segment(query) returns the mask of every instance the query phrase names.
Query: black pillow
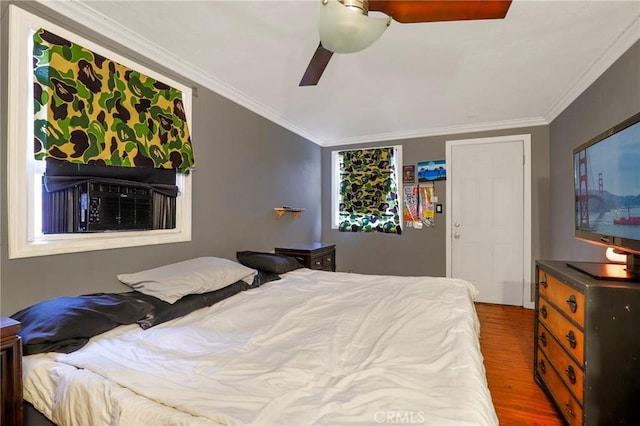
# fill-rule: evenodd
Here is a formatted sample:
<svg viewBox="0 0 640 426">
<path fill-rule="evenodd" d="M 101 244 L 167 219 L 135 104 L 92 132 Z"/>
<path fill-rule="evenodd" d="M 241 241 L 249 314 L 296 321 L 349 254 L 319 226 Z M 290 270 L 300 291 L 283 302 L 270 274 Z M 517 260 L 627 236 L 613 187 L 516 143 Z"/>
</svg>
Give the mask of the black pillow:
<svg viewBox="0 0 640 426">
<path fill-rule="evenodd" d="M 238 281 L 223 288 L 213 291 L 200 294 L 191 294 L 184 296 L 172 304 L 152 296 L 135 291 L 123 294 L 125 294 L 134 299 L 141 300 L 153 306 L 153 309 L 143 318 L 136 321 L 142 329 L 147 329 L 168 321 L 188 314 L 196 310 L 212 305 L 251 287 L 245 281 Z"/>
<path fill-rule="evenodd" d="M 266 283 L 272 281 L 279 280 L 282 278 L 277 274 L 272 272 L 268 272 L 263 270 L 258 270 L 258 271 L 253 280 L 251 287 L 254 288 L 258 287 Z"/>
<path fill-rule="evenodd" d="M 305 267 L 300 263 L 295 258 L 288 256 L 271 253 L 248 251 L 239 251 L 236 255 L 239 262 L 245 266 L 254 269 L 279 274 Z"/>
<path fill-rule="evenodd" d="M 15 313 L 11 317 L 21 323 L 21 329 L 19 333 L 23 342 L 23 351 L 25 355 L 47 352 L 56 352 L 69 353 L 81 348 L 92 337 L 121 325 L 132 323 L 142 318 L 152 310 L 153 306 L 144 301 L 117 294 L 100 293 L 71 297 L 62 297 L 41 302 Z"/>
</svg>

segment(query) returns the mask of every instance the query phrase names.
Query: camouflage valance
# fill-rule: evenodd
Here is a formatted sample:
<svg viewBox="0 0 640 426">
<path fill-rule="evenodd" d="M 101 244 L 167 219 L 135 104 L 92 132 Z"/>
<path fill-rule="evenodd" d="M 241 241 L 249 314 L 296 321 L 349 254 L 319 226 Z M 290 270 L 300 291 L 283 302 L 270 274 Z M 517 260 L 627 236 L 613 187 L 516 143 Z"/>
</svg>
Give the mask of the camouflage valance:
<svg viewBox="0 0 640 426">
<path fill-rule="evenodd" d="M 182 99 L 181 91 L 113 61 L 43 29 L 39 29 L 33 37 L 34 95 L 34 148 L 36 159 L 53 158 L 74 163 L 129 167 L 174 168 L 185 174 L 195 166 L 189 131 Z"/>
</svg>

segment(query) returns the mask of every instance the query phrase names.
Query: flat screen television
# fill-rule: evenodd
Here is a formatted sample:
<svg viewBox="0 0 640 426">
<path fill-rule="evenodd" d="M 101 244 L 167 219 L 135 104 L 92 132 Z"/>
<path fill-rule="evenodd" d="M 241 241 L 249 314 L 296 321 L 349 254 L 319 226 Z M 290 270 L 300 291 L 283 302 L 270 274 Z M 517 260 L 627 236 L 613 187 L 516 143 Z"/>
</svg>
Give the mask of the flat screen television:
<svg viewBox="0 0 640 426">
<path fill-rule="evenodd" d="M 613 248 L 619 253 L 627 254 L 627 264 L 584 262 L 570 262 L 569 266 L 573 267 L 596 278 L 605 279 L 640 281 L 640 112 L 573 150 L 575 182 L 574 186 L 575 204 L 575 238 Z"/>
</svg>

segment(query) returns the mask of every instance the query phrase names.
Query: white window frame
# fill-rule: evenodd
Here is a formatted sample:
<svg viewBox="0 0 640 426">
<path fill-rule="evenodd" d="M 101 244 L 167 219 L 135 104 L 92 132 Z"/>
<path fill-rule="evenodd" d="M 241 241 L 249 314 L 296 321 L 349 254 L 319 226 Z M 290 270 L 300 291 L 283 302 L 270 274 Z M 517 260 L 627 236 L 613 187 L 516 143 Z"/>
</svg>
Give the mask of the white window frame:
<svg viewBox="0 0 640 426">
<path fill-rule="evenodd" d="M 9 20 L 8 97 L 7 187 L 8 199 L 8 255 L 9 259 L 118 248 L 191 241 L 191 175 L 177 174 L 178 196 L 176 200 L 176 228 L 167 230 L 129 231 L 100 233 L 44 234 L 36 230 L 37 210 L 41 205 L 38 176 L 42 171 L 42 162 L 35 160 L 33 152 L 33 106 L 32 35 L 39 28 L 43 28 L 130 68 L 134 69 L 181 90 L 188 124 L 191 129 L 192 89 L 184 85 L 106 49 L 44 19 L 23 10 L 13 5 L 9 5 Z"/>
<path fill-rule="evenodd" d="M 331 152 L 331 214 L 331 229 L 339 229 L 339 189 L 340 180 L 339 159 L 338 152 L 348 151 L 351 149 L 339 149 Z M 355 148 L 352 150 L 362 150 L 386 148 L 393 148 L 395 152 L 394 159 L 398 196 L 399 218 L 401 229 L 403 229 L 403 210 L 404 206 L 403 201 L 403 185 L 401 172 L 403 163 L 402 156 L 402 145 L 394 145 L 390 146 Z"/>
</svg>

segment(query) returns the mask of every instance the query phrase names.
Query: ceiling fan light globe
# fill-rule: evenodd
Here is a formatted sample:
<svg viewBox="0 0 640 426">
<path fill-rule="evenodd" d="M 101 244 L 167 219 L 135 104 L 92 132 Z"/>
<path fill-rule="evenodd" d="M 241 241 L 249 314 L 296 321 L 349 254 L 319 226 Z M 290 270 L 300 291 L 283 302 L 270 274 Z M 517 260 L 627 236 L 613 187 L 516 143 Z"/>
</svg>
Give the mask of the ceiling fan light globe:
<svg viewBox="0 0 640 426">
<path fill-rule="evenodd" d="M 378 39 L 389 26 L 391 18 L 375 18 L 362 14 L 350 7 L 346 7 L 336 0 L 329 0 L 320 5 L 319 18 L 319 28 L 321 44 L 326 49 L 336 53 L 353 53 L 365 49 Z"/>
</svg>

